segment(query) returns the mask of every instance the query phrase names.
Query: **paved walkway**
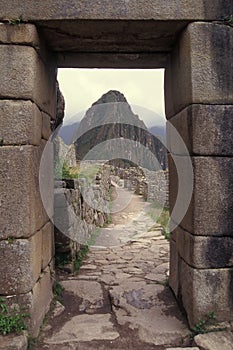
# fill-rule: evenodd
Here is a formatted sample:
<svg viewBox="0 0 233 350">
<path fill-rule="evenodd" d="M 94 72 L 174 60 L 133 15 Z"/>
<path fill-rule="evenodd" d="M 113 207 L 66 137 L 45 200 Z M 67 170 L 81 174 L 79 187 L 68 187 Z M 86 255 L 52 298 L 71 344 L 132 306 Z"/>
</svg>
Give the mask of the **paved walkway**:
<svg viewBox="0 0 233 350">
<path fill-rule="evenodd" d="M 150 350 L 154 349 L 163 350 L 172 347 L 189 345 L 190 340 L 189 331 L 185 321 L 168 286 L 169 264 L 169 243 L 165 240 L 160 226 L 154 223 L 148 214 L 149 205 L 141 197 L 133 195 L 130 204 L 122 212 L 114 214 L 112 224 L 108 227 L 101 230 L 95 246 L 91 247 L 88 255 L 78 273 L 74 275 L 62 276 L 60 282 L 64 288 L 63 297 L 63 305 L 57 304 L 41 335 L 41 340 L 36 349 L 87 350 Z"/>
</svg>

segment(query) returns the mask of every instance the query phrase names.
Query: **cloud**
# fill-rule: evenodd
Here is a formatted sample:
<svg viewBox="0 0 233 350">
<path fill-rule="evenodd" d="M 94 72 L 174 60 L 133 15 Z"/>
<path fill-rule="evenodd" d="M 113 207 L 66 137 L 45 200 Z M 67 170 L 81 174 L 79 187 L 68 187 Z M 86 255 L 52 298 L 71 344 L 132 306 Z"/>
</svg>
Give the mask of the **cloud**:
<svg viewBox="0 0 233 350">
<path fill-rule="evenodd" d="M 149 109 L 164 117 L 164 70 L 162 69 L 141 70 L 125 69 L 59 69 L 58 78 L 61 90 L 65 98 L 66 104 L 66 121 L 79 112 L 87 109 L 106 92 L 110 90 L 117 90 L 124 94 L 129 104 L 136 105 Z"/>
</svg>

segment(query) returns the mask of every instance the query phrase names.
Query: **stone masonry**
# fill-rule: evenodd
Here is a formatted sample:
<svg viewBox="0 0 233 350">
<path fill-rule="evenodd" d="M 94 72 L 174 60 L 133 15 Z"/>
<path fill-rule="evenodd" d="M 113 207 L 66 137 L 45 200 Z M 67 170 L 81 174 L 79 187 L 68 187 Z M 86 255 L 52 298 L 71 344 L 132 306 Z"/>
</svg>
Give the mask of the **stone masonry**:
<svg viewBox="0 0 233 350">
<path fill-rule="evenodd" d="M 192 199 L 186 214 L 172 234 L 169 284 L 186 313 L 191 327 L 208 312 L 215 312 L 219 321 L 233 321 L 233 303 L 232 216 L 233 200 L 232 177 L 232 140 L 233 70 L 232 60 L 233 48 L 233 31 L 232 24 L 233 4 L 231 0 L 205 0 L 155 1 L 135 0 L 114 2 L 105 0 L 95 2 L 92 6 L 88 0 L 48 0 L 45 7 L 40 1 L 1 1 L 0 8 L 0 67 L 1 71 L 0 100 L 0 202 L 1 209 L 0 224 L 0 296 L 7 296 L 9 304 L 27 305 L 30 314 L 29 331 L 33 336 L 38 335 L 39 329 L 52 297 L 53 253 L 53 228 L 42 205 L 39 188 L 39 168 L 41 156 L 50 132 L 50 123 L 55 120 L 56 99 L 56 67 L 127 68 L 165 68 L 165 94 L 166 116 L 179 132 L 187 145 L 192 160 L 194 177 Z M 177 141 L 173 139 L 168 126 L 168 141 L 170 145 L 169 175 L 170 189 L 170 207 L 172 211 L 176 201 L 179 181 L 174 160 L 185 165 L 185 158 Z M 45 184 L 52 211 L 53 187 L 52 169 L 48 166 Z"/>
<path fill-rule="evenodd" d="M 37 336 L 44 317 L 49 308 L 53 296 L 52 291 L 53 277 L 53 226 L 50 222 L 42 204 L 39 191 L 39 171 L 40 159 L 47 140 L 51 133 L 51 122 L 54 118 L 55 113 L 56 79 L 56 66 L 53 58 L 46 49 L 34 25 L 30 24 L 17 26 L 6 24 L 0 24 L 1 79 L 0 94 L 0 134 L 1 139 L 0 158 L 1 213 L 0 218 L 0 273 L 1 277 L 0 290 L 0 295 L 6 297 L 10 305 L 26 306 L 30 315 L 29 324 L 29 331 L 33 336 Z M 48 191 L 52 193 L 51 181 L 47 181 Z"/>
</svg>

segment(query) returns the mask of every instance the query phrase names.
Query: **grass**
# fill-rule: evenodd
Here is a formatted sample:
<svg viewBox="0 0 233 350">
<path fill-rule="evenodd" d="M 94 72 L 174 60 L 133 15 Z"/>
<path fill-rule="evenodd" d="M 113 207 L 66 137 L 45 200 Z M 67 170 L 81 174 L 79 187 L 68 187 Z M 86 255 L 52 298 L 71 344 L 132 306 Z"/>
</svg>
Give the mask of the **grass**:
<svg viewBox="0 0 233 350">
<path fill-rule="evenodd" d="M 196 335 L 201 334 L 205 334 L 211 331 L 208 328 L 216 322 L 216 315 L 214 311 L 213 311 L 205 314 L 204 318 L 200 318 L 199 320 L 191 330 L 191 338 L 193 339 Z"/>
<path fill-rule="evenodd" d="M 15 333 L 20 334 L 22 331 L 27 329 L 26 320 L 29 316 L 25 311 L 24 309 L 19 309 L 15 307 L 11 309 L 6 305 L 6 301 L 4 298 L 0 298 L 0 334 L 5 335 L 6 335 L 10 333 Z"/>
<path fill-rule="evenodd" d="M 163 233 L 166 239 L 169 240 L 170 238 L 170 233 L 168 228 L 168 224 L 170 217 L 169 209 L 165 207 L 163 209 L 161 213 L 160 214 L 161 208 L 156 202 L 152 202 L 154 203 L 151 203 L 150 210 L 148 211 L 148 215 L 157 223 L 161 225 L 163 228 Z"/>
<path fill-rule="evenodd" d="M 82 245 L 79 251 L 77 252 L 76 257 L 74 264 L 74 271 L 77 272 L 80 268 L 84 259 L 86 256 L 89 250 L 89 246 L 87 245 Z"/>
</svg>

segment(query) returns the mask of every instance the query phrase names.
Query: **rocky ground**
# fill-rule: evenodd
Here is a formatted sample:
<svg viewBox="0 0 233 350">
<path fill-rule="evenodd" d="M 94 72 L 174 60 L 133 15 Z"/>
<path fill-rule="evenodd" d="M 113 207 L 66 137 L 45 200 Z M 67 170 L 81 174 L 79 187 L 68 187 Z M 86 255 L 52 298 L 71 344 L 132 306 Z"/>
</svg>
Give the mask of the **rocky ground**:
<svg viewBox="0 0 233 350">
<path fill-rule="evenodd" d="M 39 342 L 34 345 L 33 349 L 68 350 L 168 350 L 188 349 L 199 350 L 233 350 L 232 339 L 227 339 L 231 334 L 226 335 L 226 345 L 231 347 L 223 347 L 221 340 L 220 347 L 215 347 L 216 340 L 208 347 L 204 347 L 202 337 L 197 347 L 190 348 L 193 343 L 190 337 L 190 332 L 184 317 L 179 310 L 172 293 L 168 286 L 169 266 L 169 243 L 162 234 L 162 228 L 152 220 L 148 214 L 149 204 L 145 202 L 138 196 L 133 195 L 130 203 L 124 210 L 113 215 L 113 223 L 106 228 L 101 229 L 95 245 L 91 247 L 87 256 L 78 273 L 71 275 L 59 275 L 60 283 L 64 289 L 61 298 L 61 302 L 57 301 L 40 336 Z"/>
</svg>

